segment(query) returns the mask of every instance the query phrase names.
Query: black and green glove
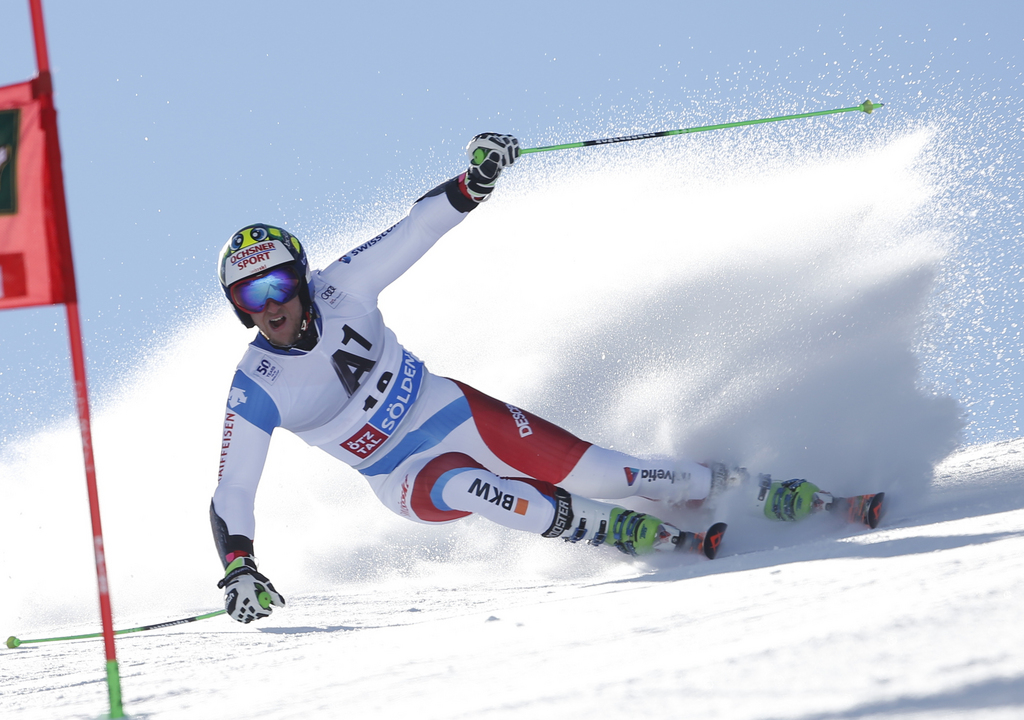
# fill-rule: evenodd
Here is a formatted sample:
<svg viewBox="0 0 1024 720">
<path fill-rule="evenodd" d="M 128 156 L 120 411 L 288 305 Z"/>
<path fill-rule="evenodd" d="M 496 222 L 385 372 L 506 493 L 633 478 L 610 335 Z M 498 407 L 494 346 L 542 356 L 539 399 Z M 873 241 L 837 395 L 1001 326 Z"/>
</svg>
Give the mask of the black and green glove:
<svg viewBox="0 0 1024 720">
<path fill-rule="evenodd" d="M 467 153 L 470 159 L 470 166 L 463 178 L 463 183 L 468 195 L 478 204 L 488 199 L 501 172 L 504 168 L 513 164 L 520 154 L 519 142 L 514 136 L 495 133 L 483 133 L 474 137 L 467 146 Z"/>
<path fill-rule="evenodd" d="M 218 587 L 225 589 L 225 607 L 228 615 L 237 621 L 246 623 L 269 616 L 272 612 L 272 606 L 281 607 L 285 606 L 285 600 L 265 576 L 258 572 L 255 559 L 251 557 L 238 557 L 227 566 L 225 577 L 218 582 Z"/>
</svg>

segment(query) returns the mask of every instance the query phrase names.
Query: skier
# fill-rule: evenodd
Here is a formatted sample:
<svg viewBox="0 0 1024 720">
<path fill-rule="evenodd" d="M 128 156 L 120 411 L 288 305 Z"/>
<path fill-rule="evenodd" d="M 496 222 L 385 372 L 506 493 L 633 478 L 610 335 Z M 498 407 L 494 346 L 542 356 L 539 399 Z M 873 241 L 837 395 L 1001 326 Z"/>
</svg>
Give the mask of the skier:
<svg viewBox="0 0 1024 720">
<path fill-rule="evenodd" d="M 227 612 L 241 623 L 267 616 L 286 601 L 257 569 L 254 553 L 254 499 L 274 428 L 283 427 L 361 472 L 383 504 L 400 515 L 422 523 L 446 523 L 475 513 L 506 527 L 593 545 L 610 545 L 632 554 L 684 549 L 714 555 L 725 524 L 703 533 L 688 533 L 655 517 L 593 499 L 647 498 L 672 505 L 697 504 L 741 479 L 736 472 L 687 460 L 645 460 L 590 444 L 522 409 L 494 399 L 461 382 L 431 374 L 420 359 L 404 348 L 386 325 L 377 306 L 377 295 L 418 260 L 437 240 L 489 197 L 501 172 L 520 155 L 516 137 L 486 132 L 473 138 L 467 148 L 471 163 L 467 171 L 420 197 L 404 219 L 321 270 L 311 271 L 302 243 L 284 229 L 264 224 L 248 225 L 232 236 L 220 254 L 219 276 L 222 287 L 241 323 L 260 330 L 237 367 L 227 401 L 218 483 L 210 508 L 215 543 L 225 568 L 223 587 Z"/>
</svg>

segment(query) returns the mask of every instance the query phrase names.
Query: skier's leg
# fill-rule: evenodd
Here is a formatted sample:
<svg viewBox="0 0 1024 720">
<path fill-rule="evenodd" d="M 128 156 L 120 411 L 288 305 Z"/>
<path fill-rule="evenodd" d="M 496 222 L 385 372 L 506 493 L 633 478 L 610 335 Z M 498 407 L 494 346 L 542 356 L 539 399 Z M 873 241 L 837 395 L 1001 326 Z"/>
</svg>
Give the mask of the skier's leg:
<svg viewBox="0 0 1024 720">
<path fill-rule="evenodd" d="M 585 496 L 616 499 L 637 496 L 674 503 L 706 498 L 711 490 L 711 469 L 692 461 L 663 459 L 647 460 L 596 446 L 533 414 L 488 396 L 463 383 L 453 381 L 466 397 L 472 412 L 473 426 L 489 452 L 513 472 L 506 473 L 533 477 Z M 482 459 L 477 452 L 471 451 L 472 456 Z M 490 462 L 484 464 L 494 469 Z"/>
<path fill-rule="evenodd" d="M 648 515 L 576 495 L 541 479 L 522 477 L 522 467 L 529 467 L 541 474 L 551 473 L 562 479 L 593 446 L 546 422 L 489 398 L 488 415 L 512 420 L 508 425 L 513 435 L 498 439 L 505 458 L 499 457 L 482 438 L 465 394 L 455 382 L 429 375 L 409 429 L 378 457 L 360 469 L 377 496 L 391 511 L 415 521 L 430 523 L 450 522 L 476 512 L 506 527 L 572 540 L 615 545 L 628 552 L 644 553 L 653 549 L 677 549 L 699 551 L 713 558 L 724 525 L 710 533 L 687 533 Z M 530 438 L 535 434 L 544 442 L 531 451 L 508 451 L 509 443 Z M 564 457 L 552 447 L 576 457 L 574 462 L 558 464 Z M 629 484 L 616 473 L 616 479 L 625 487 Z"/>
<path fill-rule="evenodd" d="M 375 484 L 375 489 L 383 490 L 382 501 L 397 513 L 419 522 L 430 523 L 448 522 L 475 513 L 505 527 L 597 546 L 610 545 L 630 554 L 641 554 L 663 550 L 689 550 L 713 557 L 718 545 L 705 547 L 704 534 L 687 533 L 652 516 L 571 494 L 549 483 L 530 478 L 509 478 L 497 476 L 464 453 L 450 452 L 434 457 L 418 457 L 397 469 L 388 482 Z"/>
<path fill-rule="evenodd" d="M 410 516 L 421 521 L 430 522 L 444 521 L 475 513 L 506 527 L 529 532 L 543 533 L 551 527 L 557 504 L 553 486 L 531 479 L 502 478 L 492 473 L 465 453 L 450 452 L 434 457 L 420 458 L 400 471 L 404 481 L 409 484 L 407 506 Z"/>
<path fill-rule="evenodd" d="M 558 484 L 568 475 L 591 445 L 558 426 L 510 404 L 502 402 L 458 381 L 452 381 L 466 398 L 478 436 L 492 454 L 515 472 L 506 473 L 499 470 L 499 474 L 523 475 L 539 479 L 552 484 Z"/>
<path fill-rule="evenodd" d="M 595 497 L 615 499 L 636 496 L 672 504 L 707 498 L 711 488 L 711 468 L 690 460 L 642 459 L 592 444 L 559 485 L 571 492 L 579 492 Z"/>
</svg>

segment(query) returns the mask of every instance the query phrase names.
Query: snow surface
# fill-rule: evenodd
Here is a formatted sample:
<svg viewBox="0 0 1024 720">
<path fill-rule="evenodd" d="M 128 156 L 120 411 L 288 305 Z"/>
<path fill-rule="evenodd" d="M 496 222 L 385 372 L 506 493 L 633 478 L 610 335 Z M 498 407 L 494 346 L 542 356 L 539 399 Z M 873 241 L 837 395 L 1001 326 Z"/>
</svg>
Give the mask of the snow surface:
<svg viewBox="0 0 1024 720">
<path fill-rule="evenodd" d="M 288 605 L 263 622 L 244 627 L 222 617 L 117 640 L 126 707 L 132 717 L 391 717 L 682 716 L 736 718 L 1017 717 L 1024 711 L 1024 630 L 1019 622 L 1024 524 L 1023 440 L 957 449 L 964 416 L 956 400 L 933 393 L 919 369 L 952 292 L 945 269 L 957 259 L 942 188 L 942 157 L 928 128 L 879 137 L 850 129 L 839 146 L 826 125 L 781 129 L 528 158 L 508 173 L 496 195 L 382 296 L 383 313 L 402 341 L 433 368 L 566 426 L 582 437 L 632 453 L 730 459 L 781 478 L 806 477 L 839 494 L 886 490 L 892 507 L 874 533 L 819 516 L 797 525 L 769 523 L 735 502 L 717 511 L 731 524 L 718 560 L 679 556 L 638 559 L 513 533 L 474 517 L 438 528 L 413 524 L 383 510 L 359 476 L 285 433 L 276 434 L 257 503 L 257 553 Z M 94 431 L 115 626 L 125 629 L 219 609 L 219 568 L 208 526 L 224 399 L 233 368 L 250 335 L 212 292 L 209 311 L 140 350 L 134 375 L 96 393 Z M 0 468 L 4 521 L 0 528 L 0 633 L 31 640 L 98 630 L 88 519 L 76 427 L 49 428 L 3 447 Z M 102 643 L 80 640 L 0 650 L 0 713 L 3 717 L 96 718 L 106 709 Z M 360 228 L 325 218 L 322 233 L 307 238 L 323 262 L 396 220 L 423 188 L 412 188 Z M 712 519 L 658 510 L 660 515 L 692 528 Z"/>
<path fill-rule="evenodd" d="M 1019 620 L 1024 574 L 1020 558 L 1024 550 L 1024 441 L 966 449 L 941 465 L 931 498 L 910 514 L 890 514 L 877 532 L 835 528 L 831 518 L 813 518 L 819 536 L 791 541 L 784 528 L 769 534 L 778 548 L 758 549 L 730 542 L 718 560 L 676 559 L 656 565 L 617 560 L 580 577 L 489 577 L 485 569 L 438 568 L 436 574 L 350 584 L 324 592 L 301 594 L 262 625 L 240 626 L 222 616 L 178 629 L 126 636 L 118 644 L 127 707 L 135 718 L 255 717 L 280 718 L 347 717 L 443 718 L 608 717 L 812 718 L 1018 718 L 1024 710 L 1024 626 Z M 106 702 L 100 641 L 79 641 L 3 652 L 0 709 L 4 717 L 97 717 Z M 495 547 L 494 566 L 500 566 L 507 548 Z M 557 548 L 571 557 L 588 551 Z"/>
</svg>

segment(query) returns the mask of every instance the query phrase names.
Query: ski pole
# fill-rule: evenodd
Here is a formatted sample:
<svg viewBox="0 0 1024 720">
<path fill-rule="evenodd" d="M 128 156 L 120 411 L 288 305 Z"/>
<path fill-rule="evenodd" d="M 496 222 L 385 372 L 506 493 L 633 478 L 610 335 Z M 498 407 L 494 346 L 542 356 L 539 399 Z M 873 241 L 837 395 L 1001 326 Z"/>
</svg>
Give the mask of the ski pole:
<svg viewBox="0 0 1024 720">
<path fill-rule="evenodd" d="M 883 103 L 872 103 L 869 99 L 860 105 L 851 107 L 783 116 L 742 121 L 674 130 L 670 130 L 610 138 L 590 140 L 581 142 L 531 148 L 521 149 L 519 154 L 524 154 L 585 147 L 671 136 L 676 135 L 745 126 L 788 120 L 799 119 L 855 111 L 860 111 L 870 114 L 875 108 L 882 107 Z"/>
<path fill-rule="evenodd" d="M 227 610 L 220 610 L 177 620 L 133 628 L 113 631 L 115 635 L 125 634 L 170 627 L 189 623 L 225 614 Z M 8 648 L 13 649 L 25 644 L 96 638 L 103 637 L 103 632 L 71 636 L 22 640 L 14 636 L 9 637 L 6 642 Z"/>
</svg>

